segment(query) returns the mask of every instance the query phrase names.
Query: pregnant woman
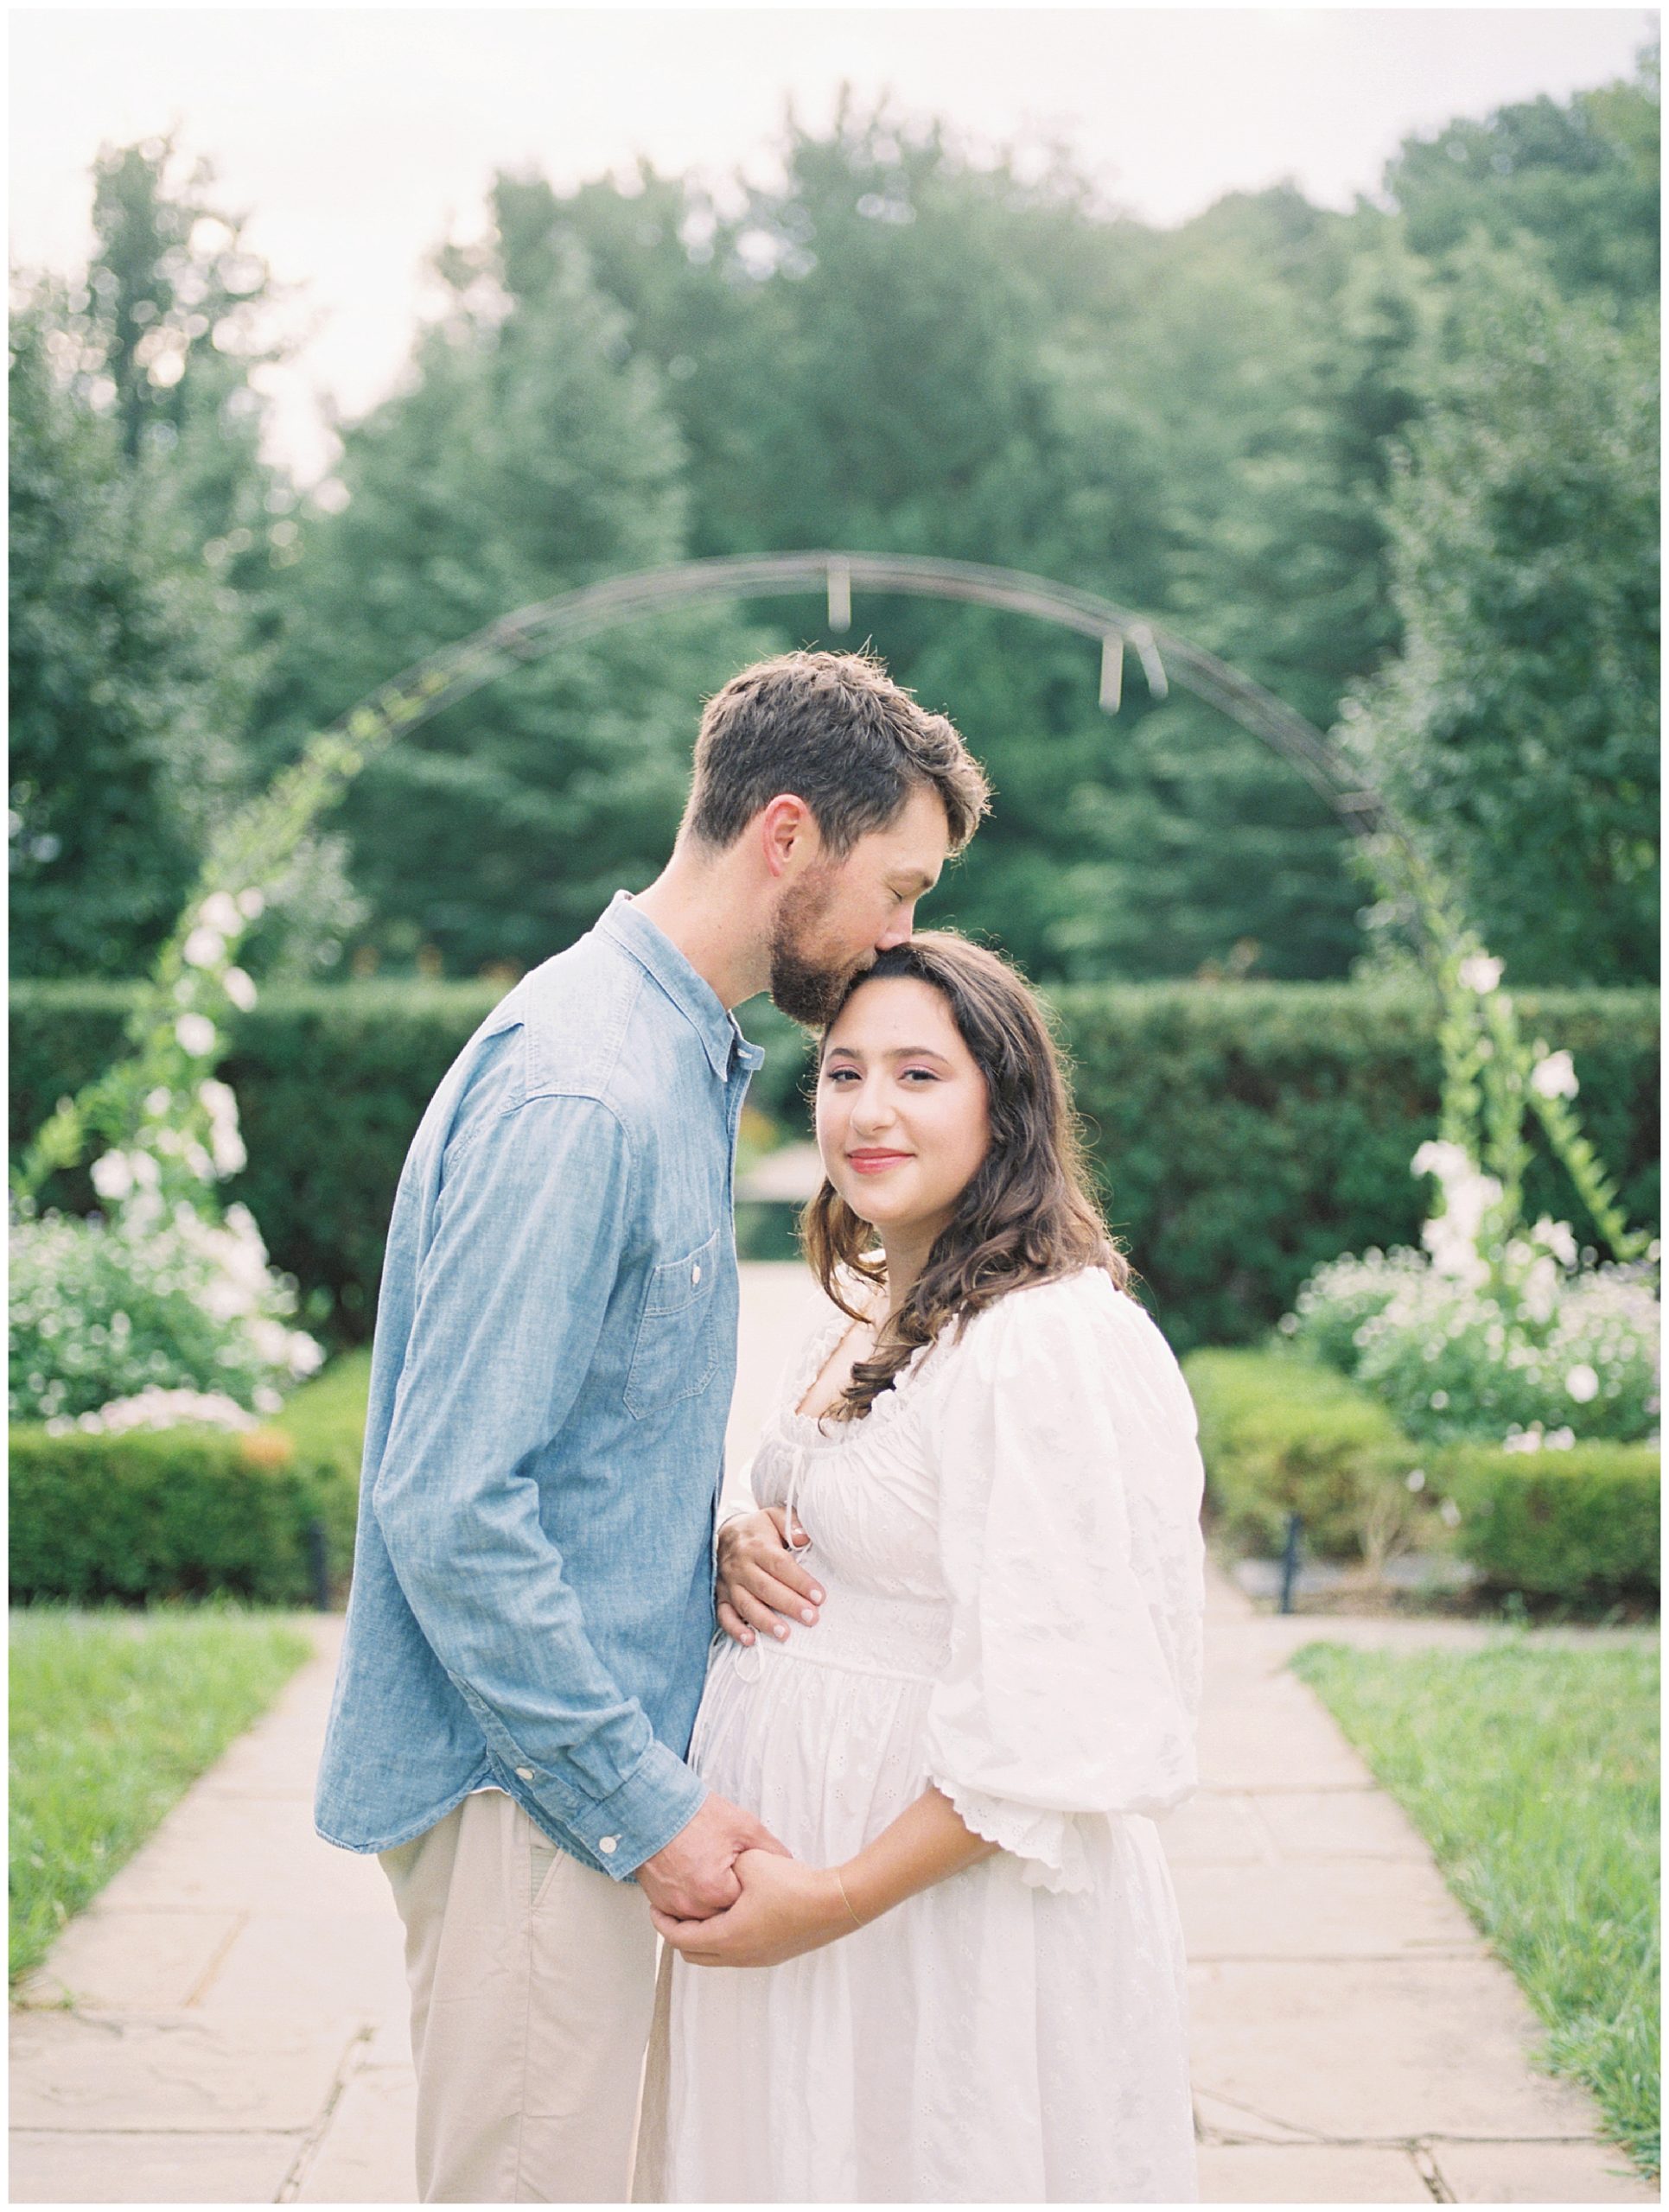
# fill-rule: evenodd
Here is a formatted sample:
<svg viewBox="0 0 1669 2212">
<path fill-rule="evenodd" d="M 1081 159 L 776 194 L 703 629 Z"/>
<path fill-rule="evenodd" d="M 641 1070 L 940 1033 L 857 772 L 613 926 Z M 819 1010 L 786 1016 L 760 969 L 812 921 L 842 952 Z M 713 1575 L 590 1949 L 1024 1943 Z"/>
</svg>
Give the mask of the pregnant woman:
<svg viewBox="0 0 1669 2212">
<path fill-rule="evenodd" d="M 1195 2197 L 1182 1934 L 1154 1821 L 1193 1787 L 1201 1605 L 1201 1470 L 1188 1391 L 1089 1196 L 1064 1078 L 1038 1005 L 1020 977 L 993 955 L 950 933 L 926 932 L 876 959 L 821 1038 L 816 1122 L 827 1179 L 804 1224 L 809 1260 L 838 1309 L 805 1346 L 752 1466 L 758 1513 L 727 1523 L 720 1540 L 720 1624 L 691 1758 L 715 1790 L 753 1810 L 795 1856 L 744 1853 L 742 1898 L 715 1920 L 655 1919 L 666 1943 L 634 2190 L 639 2201 L 1177 2202 Z"/>
</svg>

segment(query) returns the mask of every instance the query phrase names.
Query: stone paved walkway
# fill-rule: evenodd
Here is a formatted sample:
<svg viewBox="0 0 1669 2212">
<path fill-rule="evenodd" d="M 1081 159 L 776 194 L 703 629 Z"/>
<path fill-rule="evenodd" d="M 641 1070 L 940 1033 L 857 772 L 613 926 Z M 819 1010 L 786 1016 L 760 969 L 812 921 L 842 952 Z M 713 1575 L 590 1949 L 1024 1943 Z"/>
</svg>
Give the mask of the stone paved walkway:
<svg viewBox="0 0 1669 2212">
<path fill-rule="evenodd" d="M 1438 1877 L 1424 1845 L 1284 1660 L 1313 1636 L 1382 1645 L 1481 1641 L 1470 1624 L 1267 1618 L 1219 1578 L 1212 1586 L 1202 1755 L 1206 1787 L 1165 1826 L 1189 1943 L 1203 2198 L 1213 2202 L 1597 2202 L 1656 2200 L 1597 2139 L 1591 2101 L 1531 2068 L 1533 2022 L 1509 1974 L 1489 1956 Z M 310 1790 L 341 1624 L 313 1620 L 319 1649 L 270 1713 L 188 1792 L 149 1844 L 66 1932 L 13 2017 L 11 2200 L 22 2202 L 411 2202 L 411 2084 L 398 1925 L 379 1866 L 320 1844 L 310 1831 Z M 747 1270 L 743 1358 L 732 1439 L 746 1438 L 807 1314 L 797 1270 Z"/>
</svg>

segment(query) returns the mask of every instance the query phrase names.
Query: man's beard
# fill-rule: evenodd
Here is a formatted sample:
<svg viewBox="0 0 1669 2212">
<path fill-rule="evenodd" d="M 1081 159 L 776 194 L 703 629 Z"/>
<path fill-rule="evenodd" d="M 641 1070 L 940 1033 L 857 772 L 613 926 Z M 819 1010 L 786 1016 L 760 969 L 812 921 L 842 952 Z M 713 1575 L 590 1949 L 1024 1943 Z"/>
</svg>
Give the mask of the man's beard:
<svg viewBox="0 0 1669 2212">
<path fill-rule="evenodd" d="M 796 1022 L 819 1030 L 826 1027 L 839 1009 L 855 977 L 873 963 L 873 951 L 837 965 L 814 950 L 816 928 L 832 901 L 835 885 L 826 878 L 812 875 L 786 895 L 776 916 L 771 940 L 769 994 L 777 1007 Z"/>
</svg>

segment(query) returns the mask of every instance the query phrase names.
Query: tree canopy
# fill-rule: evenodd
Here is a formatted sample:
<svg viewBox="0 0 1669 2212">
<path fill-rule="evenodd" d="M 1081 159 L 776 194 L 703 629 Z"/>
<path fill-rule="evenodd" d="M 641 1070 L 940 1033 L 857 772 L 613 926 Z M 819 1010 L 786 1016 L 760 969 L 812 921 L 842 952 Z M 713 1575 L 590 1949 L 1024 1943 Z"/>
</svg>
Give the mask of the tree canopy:
<svg viewBox="0 0 1669 2212">
<path fill-rule="evenodd" d="M 207 734 L 255 783 L 386 677 L 518 607 L 608 575 L 695 556 L 826 546 L 955 556 L 1035 570 L 1161 617 L 1347 739 L 1456 875 L 1520 981 L 1626 980 L 1648 971 L 1654 876 L 1657 74 L 1650 51 L 1630 81 L 1455 122 L 1400 149 L 1376 200 L 1330 213 L 1290 185 L 1230 197 L 1169 231 L 1112 211 L 1061 161 L 1040 176 L 966 154 L 945 127 L 846 101 L 826 129 L 787 128 L 779 181 L 717 194 L 649 168 L 562 192 L 532 172 L 495 179 L 481 238 L 436 251 L 443 300 L 393 397 L 347 429 L 333 481 L 305 501 L 259 458 L 264 276 L 201 174 L 178 180 L 156 149 L 111 149 L 94 182 L 99 251 L 84 283 L 41 289 L 25 317 L 16 543 L 42 549 L 21 581 L 24 748 L 14 813 L 17 965 L 126 969 L 162 928 L 192 839 L 171 826 L 137 873 L 123 928 L 65 936 L 102 832 L 61 828 L 99 761 L 137 823 L 169 817 Z M 675 829 L 701 698 L 747 657 L 790 643 L 870 641 L 927 704 L 950 711 L 993 775 L 997 810 L 934 900 L 934 917 L 989 936 L 1041 977 L 1343 975 L 1366 948 L 1350 834 L 1286 763 L 1191 697 L 1152 698 L 1133 671 L 1116 717 L 1100 710 L 1093 649 L 1016 616 L 878 596 L 860 600 L 853 636 L 829 637 L 820 601 L 661 617 L 518 670 L 437 718 L 366 772 L 334 824 L 363 912 L 335 889 L 315 903 L 362 966 L 519 969 L 572 939 L 619 883 L 647 880 Z M 137 598 L 171 641 L 163 653 L 89 613 L 99 590 Z M 156 518 L 120 554 L 100 501 Z M 133 703 L 166 682 L 189 704 Z M 69 543 L 99 548 L 83 582 Z"/>
</svg>

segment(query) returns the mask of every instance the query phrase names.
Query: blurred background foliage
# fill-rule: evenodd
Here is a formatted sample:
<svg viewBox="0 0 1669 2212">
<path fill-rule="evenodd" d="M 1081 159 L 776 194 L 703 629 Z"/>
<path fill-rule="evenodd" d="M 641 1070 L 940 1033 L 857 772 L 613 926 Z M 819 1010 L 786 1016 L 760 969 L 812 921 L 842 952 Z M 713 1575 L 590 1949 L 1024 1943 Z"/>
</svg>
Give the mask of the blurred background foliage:
<svg viewBox="0 0 1669 2212">
<path fill-rule="evenodd" d="M 1376 202 L 1329 213 L 1288 186 L 1231 197 L 1165 231 L 1106 209 L 1063 159 L 1040 179 L 971 159 L 944 128 L 848 104 L 821 136 L 787 125 L 780 183 L 722 198 L 651 169 L 562 193 L 531 173 L 496 178 L 481 242 L 436 251 L 439 302 L 393 395 L 343 437 L 334 476 L 306 494 L 261 455 L 261 375 L 283 302 L 207 173 L 160 141 L 105 151 L 94 178 L 95 254 L 85 273 L 22 279 L 12 321 L 12 968 L 29 977 L 133 976 L 171 925 L 214 823 L 379 682 L 502 613 L 603 576 L 704 555 L 822 546 L 948 556 L 1034 570 L 1163 618 L 1337 733 L 1449 866 L 1514 985 L 1629 984 L 1656 974 L 1658 76 L 1652 48 L 1628 82 L 1456 122 L 1398 151 Z M 997 809 L 931 913 L 995 940 L 1041 981 L 1340 978 L 1377 962 L 1375 910 L 1344 830 L 1288 766 L 1201 703 L 1129 681 L 1116 718 L 1098 709 L 1094 654 L 1080 639 L 991 611 L 864 596 L 843 640 L 814 600 L 660 616 L 521 668 L 443 715 L 369 769 L 302 857 L 249 957 L 257 976 L 401 973 L 504 981 L 572 941 L 617 886 L 650 879 L 677 825 L 700 699 L 746 658 L 793 643 L 873 641 L 900 679 L 954 716 L 996 780 Z"/>
</svg>

